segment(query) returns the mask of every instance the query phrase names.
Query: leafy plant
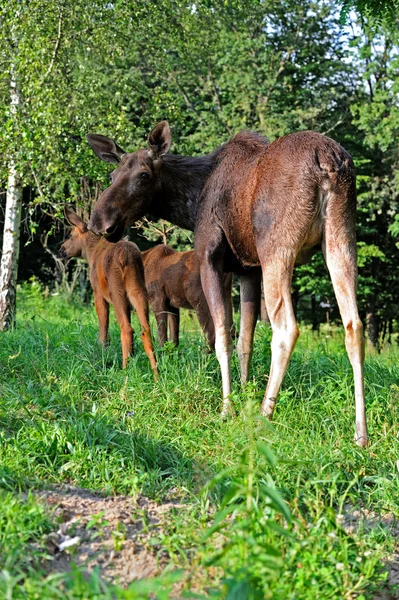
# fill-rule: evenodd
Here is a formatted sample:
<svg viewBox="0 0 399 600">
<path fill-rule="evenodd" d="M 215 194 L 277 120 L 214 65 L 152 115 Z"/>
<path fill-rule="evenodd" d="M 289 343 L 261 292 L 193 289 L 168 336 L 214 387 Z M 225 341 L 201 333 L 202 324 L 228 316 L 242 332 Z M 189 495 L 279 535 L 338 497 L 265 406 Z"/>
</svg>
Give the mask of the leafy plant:
<svg viewBox="0 0 399 600">
<path fill-rule="evenodd" d="M 272 543 L 275 534 L 289 536 L 283 524 L 291 522 L 291 514 L 287 504 L 276 488 L 270 473 L 276 465 L 276 458 L 267 446 L 261 441 L 256 441 L 256 420 L 254 414 L 256 407 L 253 400 L 248 400 L 243 412 L 249 442 L 239 456 L 236 464 L 218 473 L 210 482 L 206 488 L 208 492 L 222 481 L 227 490 L 224 494 L 220 506 L 204 538 L 217 545 L 219 549 L 207 561 L 207 566 L 216 565 L 222 567 L 224 573 L 223 580 L 225 587 L 221 597 L 231 600 L 234 598 L 251 599 L 263 598 L 269 582 L 277 578 L 282 566 L 282 557 L 280 552 Z"/>
</svg>

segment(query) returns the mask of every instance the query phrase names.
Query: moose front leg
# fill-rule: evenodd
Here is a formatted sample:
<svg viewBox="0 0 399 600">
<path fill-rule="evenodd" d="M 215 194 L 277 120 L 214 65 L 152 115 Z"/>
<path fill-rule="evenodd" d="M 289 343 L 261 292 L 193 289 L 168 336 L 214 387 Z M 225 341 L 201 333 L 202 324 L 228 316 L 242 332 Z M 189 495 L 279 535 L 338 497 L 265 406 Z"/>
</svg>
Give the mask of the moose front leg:
<svg viewBox="0 0 399 600">
<path fill-rule="evenodd" d="M 249 370 L 253 349 L 253 343 L 254 333 L 260 307 L 261 285 L 261 270 L 255 270 L 240 276 L 240 324 L 239 337 L 237 345 L 237 352 L 240 364 L 241 382 L 243 385 L 248 382 L 249 374 Z"/>
<path fill-rule="evenodd" d="M 221 257 L 219 259 L 213 254 L 206 252 L 201 264 L 200 270 L 202 287 L 206 298 L 213 321 L 215 329 L 215 351 L 221 369 L 223 392 L 222 416 L 224 417 L 231 413 L 235 413 L 230 401 L 231 387 L 231 368 L 230 364 L 232 351 L 232 341 L 230 331 L 230 316 L 228 304 L 230 300 L 226 298 Z"/>
</svg>

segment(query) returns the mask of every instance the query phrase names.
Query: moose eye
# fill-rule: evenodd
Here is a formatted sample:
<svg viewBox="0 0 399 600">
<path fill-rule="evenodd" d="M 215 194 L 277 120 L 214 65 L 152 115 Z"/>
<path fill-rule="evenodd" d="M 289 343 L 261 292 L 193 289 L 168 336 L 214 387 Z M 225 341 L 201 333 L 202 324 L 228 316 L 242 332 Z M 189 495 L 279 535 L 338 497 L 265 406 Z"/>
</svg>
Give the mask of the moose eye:
<svg viewBox="0 0 399 600">
<path fill-rule="evenodd" d="M 147 172 L 144 172 L 140 173 L 140 179 L 143 180 L 148 180 L 150 178 L 150 174 Z"/>
</svg>

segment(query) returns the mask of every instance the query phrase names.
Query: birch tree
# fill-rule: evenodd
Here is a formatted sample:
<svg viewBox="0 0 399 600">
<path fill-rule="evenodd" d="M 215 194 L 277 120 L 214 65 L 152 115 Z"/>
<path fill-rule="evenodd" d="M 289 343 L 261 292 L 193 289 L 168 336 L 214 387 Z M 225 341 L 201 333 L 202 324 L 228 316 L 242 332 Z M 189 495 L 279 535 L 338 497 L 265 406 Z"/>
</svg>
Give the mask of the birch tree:
<svg viewBox="0 0 399 600">
<path fill-rule="evenodd" d="M 16 296 L 16 285 L 18 265 L 22 198 L 22 190 L 15 157 L 11 156 L 9 163 L 6 202 L 3 241 L 0 269 L 0 331 L 8 330 L 15 322 Z M 12 62 L 10 76 L 10 118 L 15 121 L 20 109 L 21 99 L 17 79 L 16 65 Z M 15 34 L 12 42 L 15 46 Z"/>
</svg>

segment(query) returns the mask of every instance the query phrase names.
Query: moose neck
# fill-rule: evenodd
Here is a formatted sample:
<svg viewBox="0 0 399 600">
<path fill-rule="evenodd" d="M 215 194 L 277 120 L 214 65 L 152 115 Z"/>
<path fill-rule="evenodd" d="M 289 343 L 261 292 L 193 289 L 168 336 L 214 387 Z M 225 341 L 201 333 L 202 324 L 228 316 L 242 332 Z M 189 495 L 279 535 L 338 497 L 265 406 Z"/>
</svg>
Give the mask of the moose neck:
<svg viewBox="0 0 399 600">
<path fill-rule="evenodd" d="M 97 252 L 99 247 L 100 246 L 105 248 L 110 243 L 103 238 L 95 234 L 88 230 L 85 234 L 84 244 L 82 251 L 82 256 L 88 263 L 90 268 L 96 250 Z"/>
<path fill-rule="evenodd" d="M 176 155 L 166 155 L 159 173 L 161 186 L 159 192 L 154 199 L 150 210 L 151 216 L 165 219 L 178 226 L 193 231 L 202 190 L 214 166 L 221 148 L 217 148 L 212 154 L 199 157 L 188 157 Z"/>
</svg>

